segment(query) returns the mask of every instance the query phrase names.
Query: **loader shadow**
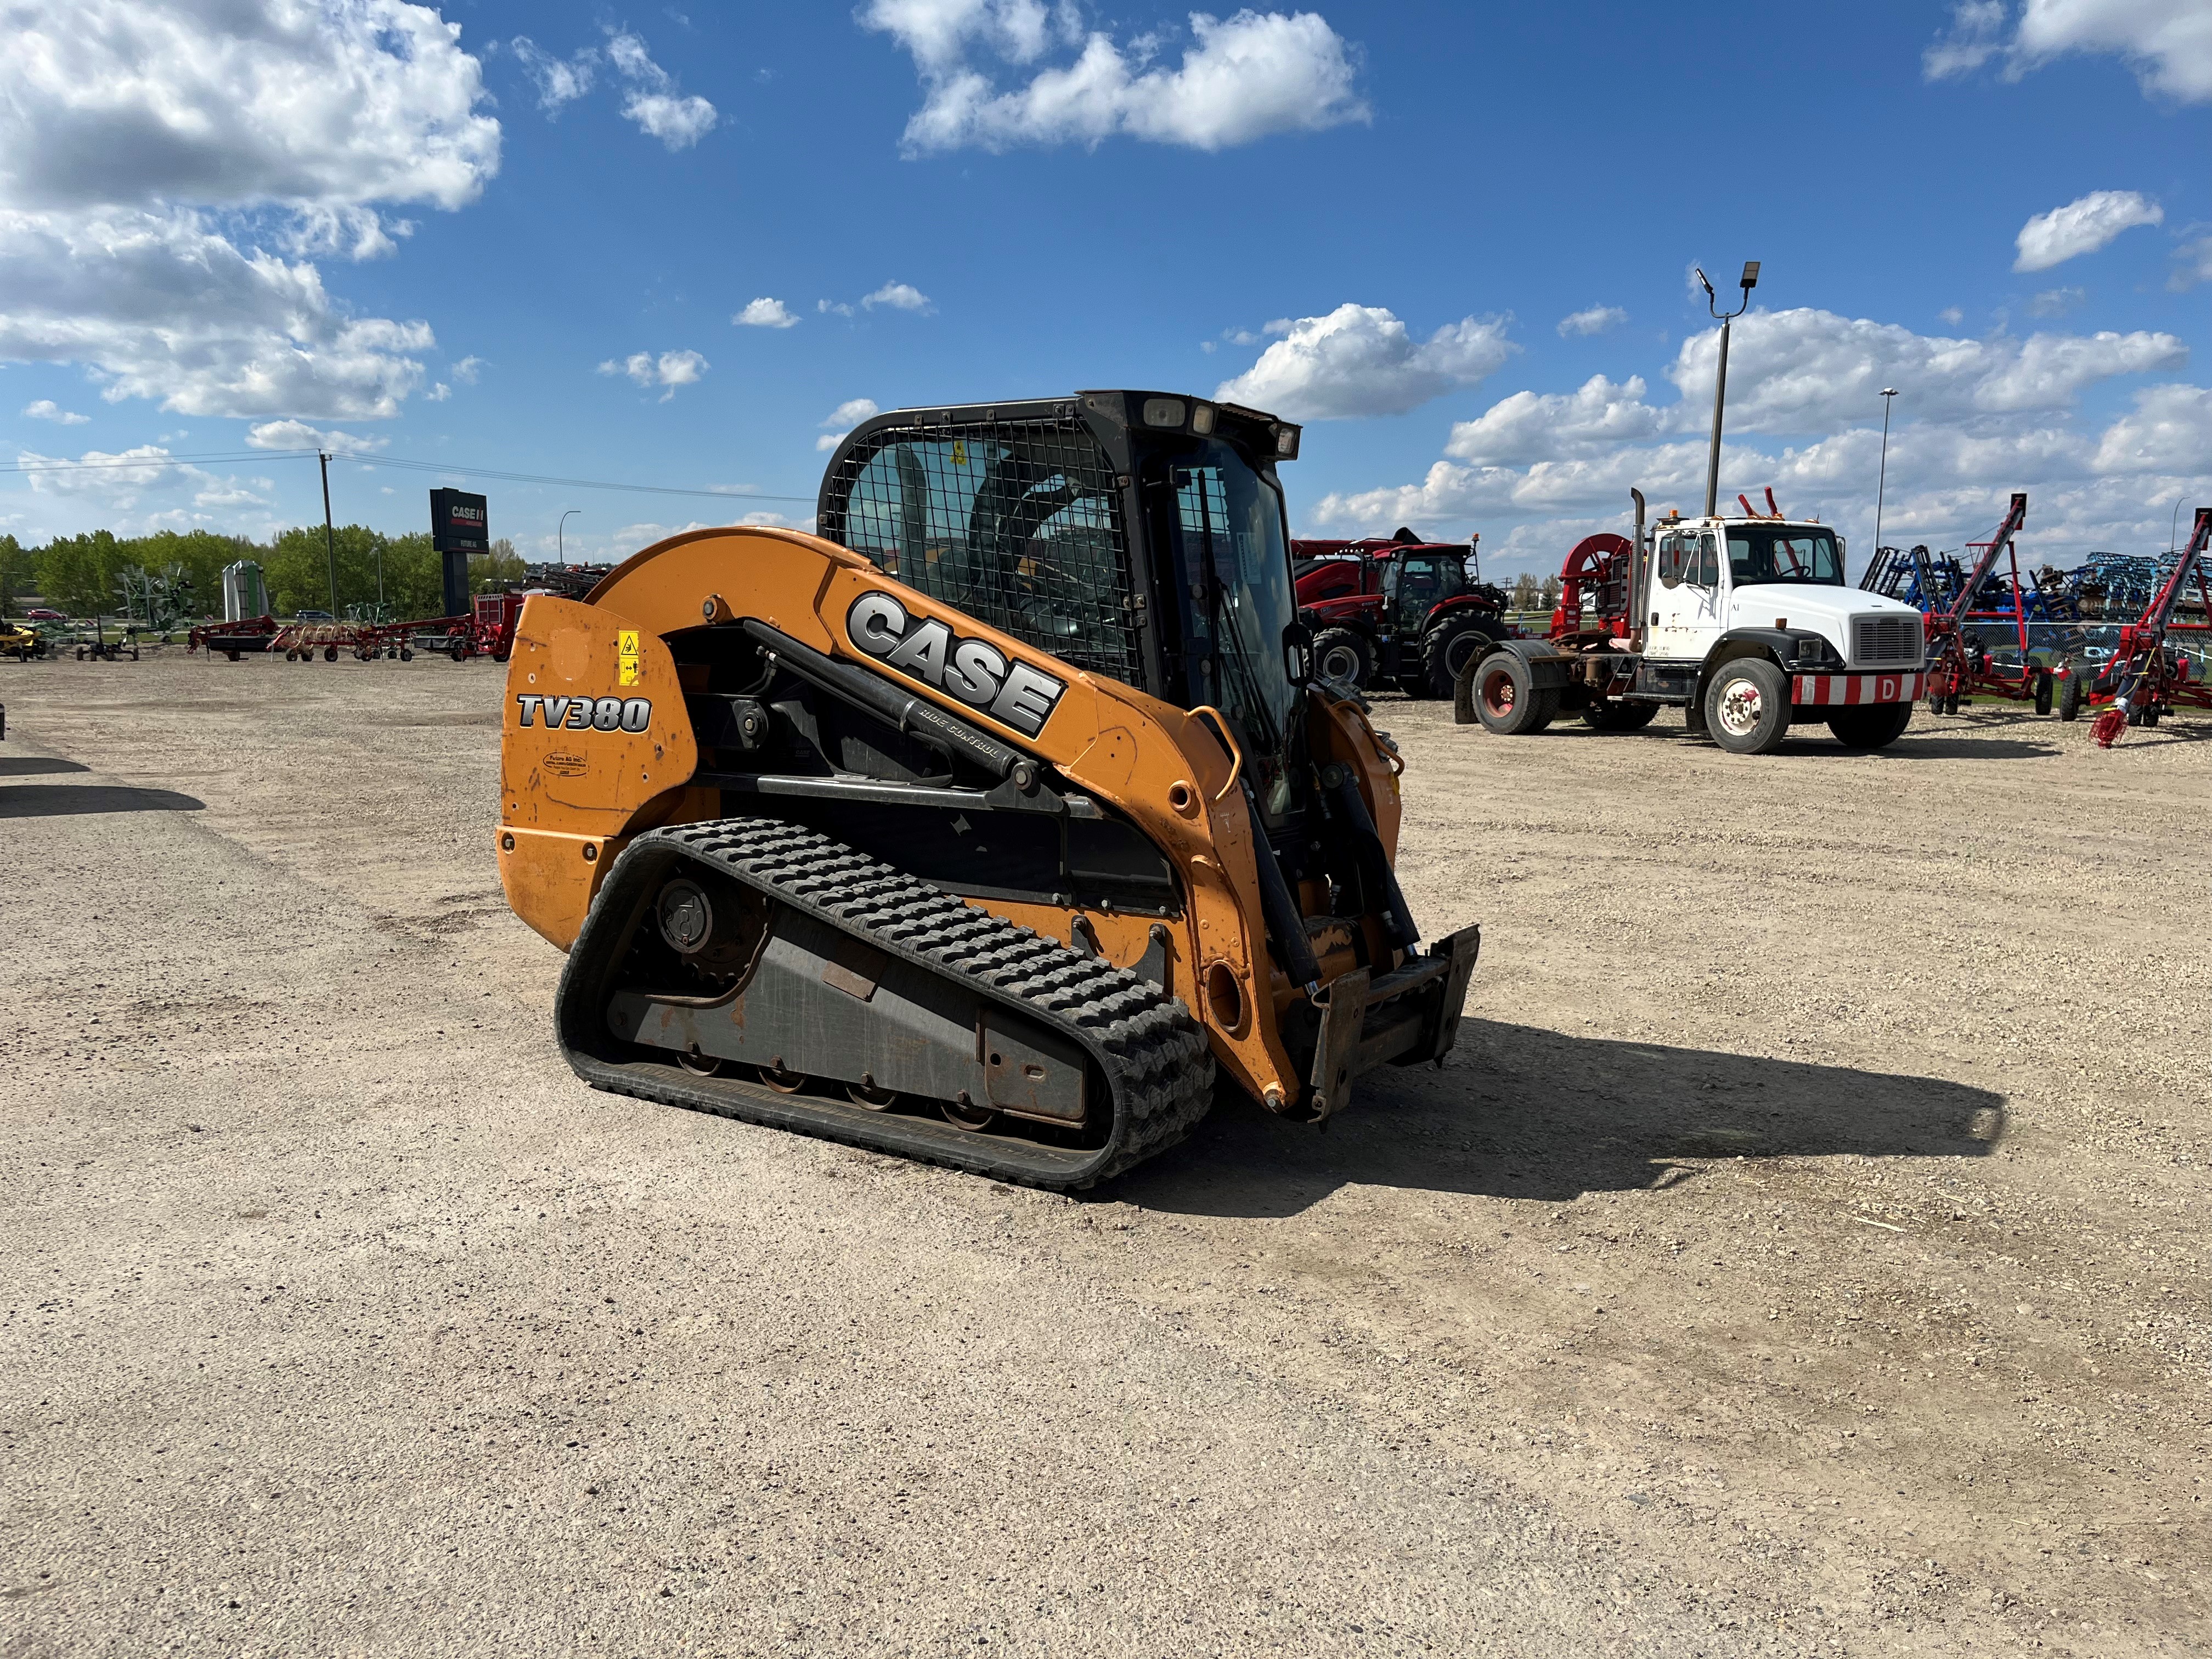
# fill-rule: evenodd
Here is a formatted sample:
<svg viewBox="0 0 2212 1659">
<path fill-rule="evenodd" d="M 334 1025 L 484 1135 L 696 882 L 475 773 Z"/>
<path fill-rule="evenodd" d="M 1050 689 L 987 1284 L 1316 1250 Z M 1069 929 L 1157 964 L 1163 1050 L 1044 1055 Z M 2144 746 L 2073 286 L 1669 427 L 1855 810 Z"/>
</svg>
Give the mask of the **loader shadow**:
<svg viewBox="0 0 2212 1659">
<path fill-rule="evenodd" d="M 53 785 L 21 785 L 0 789 L 0 820 L 23 818 L 137 812 L 204 810 L 204 801 L 173 791 L 121 786 L 57 784 Z"/>
<path fill-rule="evenodd" d="M 0 757 L 0 777 L 35 775 L 86 772 L 90 769 L 82 763 L 58 757 L 25 756 Z"/>
<path fill-rule="evenodd" d="M 1184 1146 L 1097 1189 L 1099 1196 L 1165 1212 L 1244 1218 L 1294 1216 L 1338 1188 L 1352 1184 L 1563 1202 L 1587 1192 L 1663 1188 L 1692 1178 L 1717 1158 L 1826 1156 L 1980 1158 L 1990 1153 L 2004 1129 L 2003 1096 L 1942 1080 L 1626 1042 L 1577 1038 L 1540 1029 L 1467 1018 L 1447 1068 L 1386 1068 L 1363 1079 L 1349 1111 L 1322 1133 L 1273 1117 L 1254 1104 L 1224 1100 Z"/>
</svg>

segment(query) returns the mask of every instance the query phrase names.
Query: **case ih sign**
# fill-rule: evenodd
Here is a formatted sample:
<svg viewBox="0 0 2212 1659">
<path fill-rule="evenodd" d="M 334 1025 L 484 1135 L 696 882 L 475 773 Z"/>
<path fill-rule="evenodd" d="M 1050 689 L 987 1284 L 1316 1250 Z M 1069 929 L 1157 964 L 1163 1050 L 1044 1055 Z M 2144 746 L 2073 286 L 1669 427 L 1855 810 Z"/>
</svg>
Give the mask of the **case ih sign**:
<svg viewBox="0 0 2212 1659">
<path fill-rule="evenodd" d="M 489 552 L 487 505 L 485 496 L 448 488 L 430 490 L 434 549 L 440 553 L 480 554 Z"/>
</svg>

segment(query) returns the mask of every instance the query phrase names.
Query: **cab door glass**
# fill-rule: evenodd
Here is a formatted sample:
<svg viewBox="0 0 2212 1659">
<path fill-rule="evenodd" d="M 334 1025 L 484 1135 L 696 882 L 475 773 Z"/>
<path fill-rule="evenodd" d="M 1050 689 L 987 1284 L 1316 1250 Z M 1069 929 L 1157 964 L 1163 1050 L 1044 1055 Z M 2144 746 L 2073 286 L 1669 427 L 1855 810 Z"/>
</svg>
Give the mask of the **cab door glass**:
<svg viewBox="0 0 2212 1659">
<path fill-rule="evenodd" d="M 1717 586 L 1720 580 L 1717 548 L 1715 538 L 1710 534 L 1702 534 L 1696 537 L 1683 555 L 1686 567 L 1685 580 L 1696 586 L 1710 588 Z"/>
<path fill-rule="evenodd" d="M 1393 620 L 1400 628 L 1418 629 L 1428 614 L 1443 596 L 1443 580 L 1441 561 L 1433 556 L 1407 557 L 1398 562 L 1400 575 L 1390 611 Z"/>
</svg>

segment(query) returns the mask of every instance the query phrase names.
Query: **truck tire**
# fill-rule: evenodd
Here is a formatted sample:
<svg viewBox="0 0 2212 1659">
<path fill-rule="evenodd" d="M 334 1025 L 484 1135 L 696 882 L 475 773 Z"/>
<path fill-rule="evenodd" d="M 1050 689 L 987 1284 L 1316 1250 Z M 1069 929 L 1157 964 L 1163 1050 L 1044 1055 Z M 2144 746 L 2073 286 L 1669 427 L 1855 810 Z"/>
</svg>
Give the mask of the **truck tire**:
<svg viewBox="0 0 2212 1659">
<path fill-rule="evenodd" d="M 1787 735 L 1790 721 L 1790 686 L 1778 666 L 1763 657 L 1745 657 L 1726 662 L 1710 675 L 1705 701 L 1707 726 L 1711 738 L 1729 752 L 1756 755 L 1773 752 Z"/>
<path fill-rule="evenodd" d="M 1827 723 L 1835 738 L 1846 748 L 1863 751 L 1881 749 L 1896 740 L 1909 727 L 1915 706 L 1908 702 L 1839 709 L 1827 717 Z"/>
<path fill-rule="evenodd" d="M 1610 698 L 1600 698 L 1587 703 L 1582 712 L 1584 723 L 1595 731 L 1614 732 L 1638 730 L 1650 725 L 1659 710 L 1656 703 L 1631 702 Z"/>
<path fill-rule="evenodd" d="M 1473 704 L 1477 718 L 1486 729 L 1500 735 L 1531 735 L 1545 729 L 1557 714 L 1558 690 L 1534 688 L 1531 668 L 1526 659 L 1513 652 L 1498 651 L 1480 660 L 1474 669 Z"/>
<path fill-rule="evenodd" d="M 1373 668 L 1372 649 L 1366 637 L 1352 629 L 1334 628 L 1322 630 L 1315 638 L 1311 650 L 1315 678 L 1365 689 Z"/>
<path fill-rule="evenodd" d="M 1476 616 L 1459 616 L 1448 618 L 1429 632 L 1423 645 L 1423 665 L 1426 695 L 1440 698 L 1453 696 L 1460 672 L 1490 647 L 1498 636 Z"/>
</svg>

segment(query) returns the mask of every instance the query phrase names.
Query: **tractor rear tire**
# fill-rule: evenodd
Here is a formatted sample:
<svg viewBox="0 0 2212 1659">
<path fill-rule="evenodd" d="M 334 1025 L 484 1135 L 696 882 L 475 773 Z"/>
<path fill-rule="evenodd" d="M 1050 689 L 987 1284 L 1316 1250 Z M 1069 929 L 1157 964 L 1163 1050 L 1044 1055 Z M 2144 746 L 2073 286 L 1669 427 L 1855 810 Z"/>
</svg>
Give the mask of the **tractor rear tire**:
<svg viewBox="0 0 2212 1659">
<path fill-rule="evenodd" d="M 1747 657 L 1728 661 L 1711 675 L 1705 702 L 1708 733 L 1721 747 L 1735 754 L 1761 755 L 1773 752 L 1787 736 L 1790 722 L 1790 683 L 1777 665 L 1765 658 Z"/>
<path fill-rule="evenodd" d="M 2055 690 L 2054 678 L 2047 669 L 2036 672 L 2033 685 L 2033 705 L 2036 714 L 2047 716 L 2052 712 Z"/>
<path fill-rule="evenodd" d="M 1453 697 L 1460 672 L 1489 649 L 1498 636 L 1478 617 L 1462 616 L 1448 618 L 1430 631 L 1423 645 L 1424 694 L 1438 698 Z"/>
<path fill-rule="evenodd" d="M 2086 702 L 2086 686 L 2082 675 L 2078 671 L 2069 673 L 2059 693 L 2057 705 L 2058 716 L 2062 721 L 2071 722 L 2077 719 Z"/>
<path fill-rule="evenodd" d="M 1498 651 L 1481 659 L 1474 668 L 1473 705 L 1478 720 L 1486 730 L 1504 736 L 1531 735 L 1546 729 L 1558 713 L 1559 693 L 1556 688 L 1538 689 L 1534 686 L 1532 669 L 1527 660 L 1513 652 Z"/>
<path fill-rule="evenodd" d="M 465 662 L 469 653 L 465 648 L 458 645 L 451 647 L 448 653 L 452 661 L 457 664 Z"/>
<path fill-rule="evenodd" d="M 1584 723 L 1594 731 L 1614 732 L 1638 730 L 1650 724 L 1658 712 L 1658 705 L 1651 702 L 1628 702 L 1618 699 L 1601 698 L 1594 700 L 1585 706 L 1582 712 Z"/>
<path fill-rule="evenodd" d="M 1900 737 L 1911 724 L 1914 705 L 1908 702 L 1871 705 L 1838 710 L 1827 717 L 1827 724 L 1837 740 L 1845 747 L 1857 751 L 1883 749 Z"/>
<path fill-rule="evenodd" d="M 1348 684 L 1364 690 L 1374 667 L 1372 648 L 1365 636 L 1352 629 L 1330 628 L 1316 635 L 1312 647 L 1313 672 L 1317 679 Z"/>
</svg>

